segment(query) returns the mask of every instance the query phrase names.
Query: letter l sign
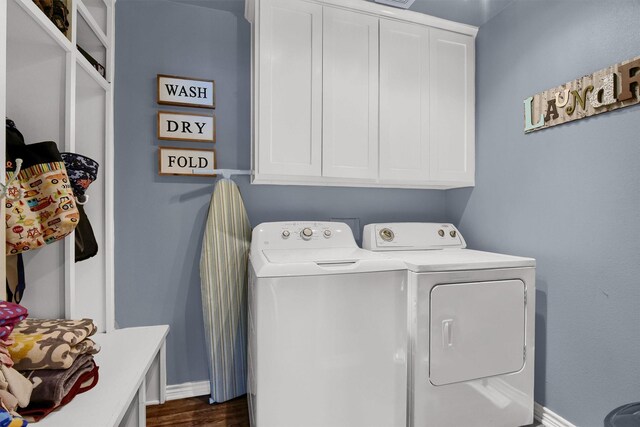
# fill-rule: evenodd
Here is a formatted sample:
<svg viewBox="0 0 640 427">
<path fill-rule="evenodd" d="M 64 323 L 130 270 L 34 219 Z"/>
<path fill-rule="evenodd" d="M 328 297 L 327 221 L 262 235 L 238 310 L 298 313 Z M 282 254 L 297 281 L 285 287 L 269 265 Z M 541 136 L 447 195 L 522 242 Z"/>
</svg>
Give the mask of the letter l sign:
<svg viewBox="0 0 640 427">
<path fill-rule="evenodd" d="M 532 106 L 533 96 L 532 96 L 524 100 L 525 112 L 525 132 L 544 126 L 544 115 L 545 114 L 541 113 L 538 123 L 534 125 L 532 122 Z"/>
</svg>

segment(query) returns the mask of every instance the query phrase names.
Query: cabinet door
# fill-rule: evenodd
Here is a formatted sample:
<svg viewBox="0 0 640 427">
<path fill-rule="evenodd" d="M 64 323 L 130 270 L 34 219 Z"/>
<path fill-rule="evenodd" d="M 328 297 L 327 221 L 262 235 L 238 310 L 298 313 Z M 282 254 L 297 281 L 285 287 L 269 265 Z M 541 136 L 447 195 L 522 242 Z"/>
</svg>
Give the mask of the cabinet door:
<svg viewBox="0 0 640 427">
<path fill-rule="evenodd" d="M 429 29 L 422 26 L 393 21 L 380 20 L 380 181 L 424 182 L 429 179 L 429 163 L 430 159 L 429 132 Z"/>
<path fill-rule="evenodd" d="M 378 171 L 378 19 L 372 16 L 333 8 L 324 7 L 323 62 L 323 176 L 349 178 L 376 179 Z"/>
<path fill-rule="evenodd" d="M 475 169 L 475 139 L 474 128 L 475 124 L 474 111 L 475 96 L 474 79 L 475 70 L 474 61 L 474 41 L 472 37 L 441 30 L 430 29 L 430 51 L 431 89 L 430 117 L 431 171 L 433 181 L 447 181 L 473 185 Z"/>
<path fill-rule="evenodd" d="M 322 7 L 316 4 L 293 0 L 269 0 L 260 2 L 259 36 L 257 48 L 259 52 L 258 107 L 257 113 L 258 131 L 255 147 L 258 159 L 257 173 L 264 174 L 310 176 L 321 176 L 322 63 Z"/>
</svg>

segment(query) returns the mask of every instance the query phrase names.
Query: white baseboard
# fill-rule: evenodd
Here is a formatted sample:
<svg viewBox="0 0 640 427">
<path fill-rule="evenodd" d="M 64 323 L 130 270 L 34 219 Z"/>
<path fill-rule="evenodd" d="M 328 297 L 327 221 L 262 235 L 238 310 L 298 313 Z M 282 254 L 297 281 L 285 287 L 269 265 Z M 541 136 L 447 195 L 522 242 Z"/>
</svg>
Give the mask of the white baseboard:
<svg viewBox="0 0 640 427">
<path fill-rule="evenodd" d="M 563 418 L 549 409 L 535 402 L 534 409 L 534 413 L 535 419 L 541 423 L 546 427 L 576 427 L 575 425 L 568 421 Z"/>
<path fill-rule="evenodd" d="M 173 385 L 167 385 L 166 400 L 174 400 L 194 397 L 208 395 L 210 394 L 210 385 L 209 381 L 196 381 Z"/>
<path fill-rule="evenodd" d="M 194 382 L 188 382 L 180 384 L 170 385 L 166 386 L 166 400 L 168 401 L 188 398 L 209 395 L 210 393 L 210 385 L 209 381 L 198 381 Z M 152 401 L 147 401 L 146 406 L 154 405 L 158 405 L 160 402 L 156 400 Z"/>
</svg>

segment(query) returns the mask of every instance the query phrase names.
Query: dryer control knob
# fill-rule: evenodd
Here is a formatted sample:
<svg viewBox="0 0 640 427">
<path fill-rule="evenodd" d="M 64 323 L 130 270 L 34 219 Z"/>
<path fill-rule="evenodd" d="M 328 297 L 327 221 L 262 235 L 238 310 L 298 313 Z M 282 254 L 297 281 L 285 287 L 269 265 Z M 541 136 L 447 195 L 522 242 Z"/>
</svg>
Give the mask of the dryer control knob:
<svg viewBox="0 0 640 427">
<path fill-rule="evenodd" d="M 445 231 L 441 229 L 437 231 L 439 232 L 438 233 L 440 237 L 444 237 L 445 233 Z"/>
<path fill-rule="evenodd" d="M 300 234 L 303 239 L 306 240 L 310 240 L 313 235 L 313 231 L 312 229 L 307 227 L 302 230 Z"/>
<path fill-rule="evenodd" d="M 325 229 L 327 230 L 324 230 L 323 234 L 325 238 L 330 238 L 332 235 L 332 233 L 330 229 Z"/>
<path fill-rule="evenodd" d="M 395 237 L 394 233 L 391 229 L 387 228 L 383 228 L 379 233 L 380 236 L 384 241 L 389 242 L 393 241 L 394 237 Z"/>
<path fill-rule="evenodd" d="M 457 232 L 455 230 L 451 230 L 453 231 L 449 231 L 451 232 L 449 233 L 452 238 L 455 238 L 457 236 Z"/>
<path fill-rule="evenodd" d="M 290 232 L 288 230 L 284 230 L 282 233 L 282 238 L 285 239 L 289 238 L 290 236 Z"/>
</svg>

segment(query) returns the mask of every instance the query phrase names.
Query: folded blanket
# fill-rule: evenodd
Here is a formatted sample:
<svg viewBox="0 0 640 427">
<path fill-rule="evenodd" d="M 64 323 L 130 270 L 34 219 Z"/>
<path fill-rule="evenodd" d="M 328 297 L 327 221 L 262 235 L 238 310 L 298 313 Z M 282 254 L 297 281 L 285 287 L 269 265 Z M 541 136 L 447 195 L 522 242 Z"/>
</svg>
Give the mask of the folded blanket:
<svg viewBox="0 0 640 427">
<path fill-rule="evenodd" d="M 16 341 L 9 348 L 10 355 L 14 362 L 14 367 L 19 370 L 52 369 L 68 369 L 79 354 L 95 354 L 99 352 L 99 346 L 87 338 L 96 332 L 96 327 L 91 319 L 73 320 L 56 320 L 26 319 L 19 323 L 11 336 Z"/>
<path fill-rule="evenodd" d="M 11 412 L 16 411 L 18 407 L 18 399 L 6 390 L 0 390 L 0 401 L 2 404 L 4 408 Z"/>
<path fill-rule="evenodd" d="M 14 326 L 27 317 L 28 313 L 27 309 L 17 304 L 5 301 L 0 301 L 0 339 L 5 339 L 10 335 L 14 328 Z"/>
<path fill-rule="evenodd" d="M 0 363 L 6 366 L 11 367 L 12 367 L 14 363 L 12 359 L 11 358 L 8 347 L 4 346 L 0 343 Z"/>
<path fill-rule="evenodd" d="M 8 384 L 7 391 L 17 398 L 20 407 L 26 407 L 29 403 L 33 387 L 32 383 L 21 374 L 13 368 L 7 367 L 3 365 L 0 365 L 0 371 Z"/>
<path fill-rule="evenodd" d="M 84 354 L 79 356 L 69 369 L 46 369 L 26 371 L 21 372 L 34 386 L 31 396 L 30 403 L 46 402 L 51 403 L 55 406 L 59 405 L 63 399 L 82 375 L 92 371 L 95 366 L 93 356 Z"/>
<path fill-rule="evenodd" d="M 20 410 L 20 414 L 30 421 L 37 422 L 56 409 L 67 404 L 77 395 L 85 392 L 91 389 L 97 384 L 99 377 L 98 372 L 98 368 L 92 360 L 92 363 L 93 368 L 88 372 L 84 372 L 76 381 L 68 391 L 58 405 L 49 402 L 39 402 L 30 404 L 29 407 Z"/>
</svg>

